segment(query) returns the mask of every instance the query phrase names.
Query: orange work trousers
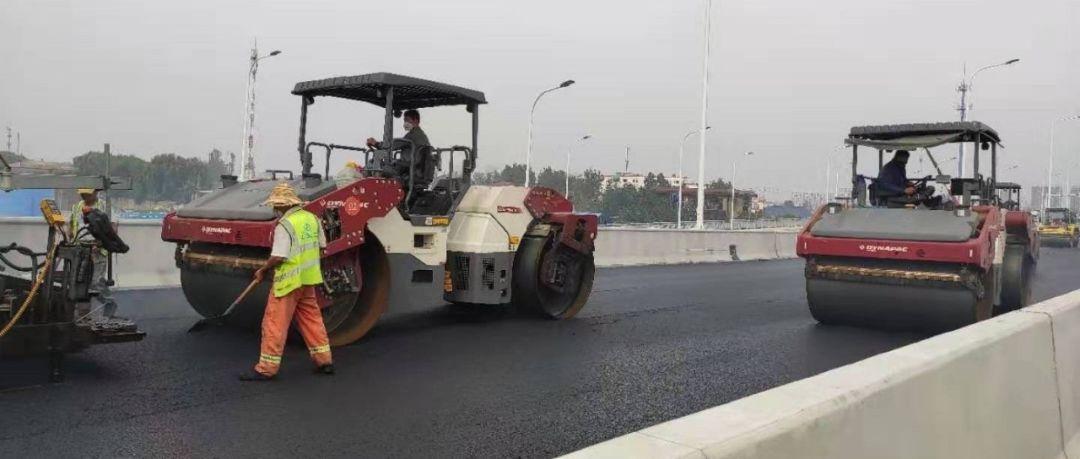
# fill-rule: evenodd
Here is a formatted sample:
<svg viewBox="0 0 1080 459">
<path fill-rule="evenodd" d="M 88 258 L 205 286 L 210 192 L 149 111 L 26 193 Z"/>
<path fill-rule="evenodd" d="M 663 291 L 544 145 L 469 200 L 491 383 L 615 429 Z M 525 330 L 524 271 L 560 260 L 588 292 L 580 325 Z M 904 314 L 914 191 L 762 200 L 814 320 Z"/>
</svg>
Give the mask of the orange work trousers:
<svg viewBox="0 0 1080 459">
<path fill-rule="evenodd" d="M 307 346 L 312 359 L 317 366 L 331 364 L 332 360 L 328 336 L 316 298 L 315 286 L 303 286 L 282 297 L 275 297 L 272 291 L 269 296 L 262 323 L 261 355 L 254 370 L 266 376 L 274 376 L 279 370 L 290 324 L 294 319 Z"/>
</svg>

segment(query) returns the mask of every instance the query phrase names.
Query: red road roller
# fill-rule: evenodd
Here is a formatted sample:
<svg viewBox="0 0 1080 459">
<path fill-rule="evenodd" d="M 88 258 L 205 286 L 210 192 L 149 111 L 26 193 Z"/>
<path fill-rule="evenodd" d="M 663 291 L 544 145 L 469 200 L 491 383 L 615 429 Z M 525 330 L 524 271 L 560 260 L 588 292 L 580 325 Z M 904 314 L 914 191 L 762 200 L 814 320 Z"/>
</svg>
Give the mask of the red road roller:
<svg viewBox="0 0 1080 459">
<path fill-rule="evenodd" d="M 496 307 L 513 303 L 557 319 L 572 318 L 585 304 L 591 291 L 594 273 L 593 251 L 597 230 L 596 215 L 574 213 L 572 203 L 553 190 L 541 187 L 471 185 L 470 177 L 477 161 L 478 108 L 487 101 L 481 91 L 386 72 L 297 83 L 292 93 L 301 99 L 298 149 L 302 173 L 273 171 L 273 178 L 238 182 L 234 176 L 224 176 L 222 188 L 199 198 L 164 219 L 161 239 L 176 244 L 175 259 L 181 273 L 182 291 L 193 308 L 205 317 L 216 317 L 248 285 L 254 271 L 268 258 L 276 219 L 271 209 L 260 205 L 280 179 L 289 181 L 306 203 L 304 207 L 321 218 L 328 243 L 322 254 L 323 284 L 317 291 L 332 345 L 344 345 L 362 338 L 389 307 L 445 302 Z M 366 102 L 384 109 L 384 129 L 380 146 L 364 147 L 307 140 L 308 112 L 316 101 L 327 98 Z M 394 120 L 403 110 L 462 105 L 471 116 L 471 146 L 433 147 L 394 137 Z M 270 284 L 267 280 L 230 313 L 229 324 L 252 327 L 259 323 Z M 363 168 L 353 178 L 329 180 L 331 154 L 343 151 L 363 158 Z M 314 154 L 326 155 L 323 175 L 314 170 Z"/>
<path fill-rule="evenodd" d="M 819 208 L 797 238 L 797 254 L 806 260 L 805 269 L 807 300 L 811 314 L 818 322 L 933 333 L 958 328 L 1029 304 L 1031 280 L 1038 257 L 1038 238 L 1031 214 L 1004 206 L 996 192 L 999 139 L 998 132 L 977 121 L 853 127 L 846 140 L 852 151 L 852 191 L 846 204 L 831 203 Z M 906 181 L 898 194 L 895 186 L 886 186 L 884 168 L 887 153 L 895 156 L 901 149 L 911 156 L 924 153 L 938 174 Z M 973 145 L 969 177 L 951 177 L 942 173 L 931 149 L 939 147 L 955 149 L 956 142 Z M 859 148 L 876 150 L 878 174 L 871 178 L 859 174 Z M 943 185 L 942 193 L 937 192 L 934 185 Z"/>
</svg>

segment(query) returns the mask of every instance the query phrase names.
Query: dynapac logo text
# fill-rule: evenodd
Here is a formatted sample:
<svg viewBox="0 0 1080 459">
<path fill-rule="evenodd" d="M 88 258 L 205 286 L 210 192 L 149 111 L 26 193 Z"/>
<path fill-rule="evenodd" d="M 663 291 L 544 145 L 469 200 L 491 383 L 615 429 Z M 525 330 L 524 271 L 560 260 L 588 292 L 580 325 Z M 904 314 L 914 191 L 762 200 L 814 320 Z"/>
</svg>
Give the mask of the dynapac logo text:
<svg viewBox="0 0 1080 459">
<path fill-rule="evenodd" d="M 205 234 L 231 234 L 232 229 L 227 227 L 205 227 L 205 226 L 200 229 Z"/>
<path fill-rule="evenodd" d="M 909 251 L 909 247 L 903 246 L 877 245 L 859 245 L 859 250 L 871 253 L 880 252 L 889 252 L 906 253 Z"/>
</svg>

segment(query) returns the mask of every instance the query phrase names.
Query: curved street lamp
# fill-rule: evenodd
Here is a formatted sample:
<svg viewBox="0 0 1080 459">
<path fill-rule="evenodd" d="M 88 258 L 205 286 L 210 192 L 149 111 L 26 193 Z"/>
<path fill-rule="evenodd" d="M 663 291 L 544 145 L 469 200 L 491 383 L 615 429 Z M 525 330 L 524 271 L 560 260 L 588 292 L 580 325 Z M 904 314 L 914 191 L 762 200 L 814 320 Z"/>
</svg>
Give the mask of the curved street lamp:
<svg viewBox="0 0 1080 459">
<path fill-rule="evenodd" d="M 737 155 L 733 161 L 731 187 L 731 199 L 730 203 L 729 226 L 729 230 L 734 230 L 734 222 L 733 224 L 735 209 L 735 185 L 737 162 L 740 157 Z M 742 156 L 748 157 L 753 155 L 754 151 L 748 151 Z"/>
<path fill-rule="evenodd" d="M 701 132 L 701 129 L 694 129 L 687 133 L 683 138 L 679 148 L 679 152 L 678 169 L 677 174 L 679 181 L 677 204 L 677 228 L 682 229 L 683 188 L 685 187 L 683 171 L 683 160 L 685 143 L 690 136 Z M 711 129 L 711 126 L 707 126 L 703 129 L 707 130 Z"/>
<path fill-rule="evenodd" d="M 263 56 L 259 56 L 257 47 L 253 46 L 251 50 L 249 67 L 247 117 L 246 133 L 241 152 L 241 170 L 238 178 L 242 181 L 250 180 L 254 178 L 254 139 L 255 117 L 256 81 L 259 61 L 281 54 L 281 50 L 275 50 Z"/>
<path fill-rule="evenodd" d="M 570 195 L 569 193 L 570 167 L 571 157 L 574 145 L 572 144 L 568 149 L 567 153 L 565 174 L 565 189 L 564 196 L 569 200 Z M 590 139 L 592 135 L 586 135 L 578 139 L 577 143 L 582 143 L 586 140 Z"/>
<path fill-rule="evenodd" d="M 538 94 L 531 107 L 528 134 L 528 139 L 525 175 L 525 185 L 526 187 L 530 186 L 531 158 L 533 139 L 533 124 L 536 106 L 541 98 L 546 94 L 553 91 L 571 86 L 576 82 L 573 80 L 566 80 L 555 87 L 545 90 Z"/>
<path fill-rule="evenodd" d="M 961 116 L 961 121 L 967 121 L 967 112 L 973 109 L 973 104 L 968 106 L 967 99 L 967 93 L 973 90 L 975 80 L 979 73 L 986 70 L 1011 65 L 1021 61 L 1017 57 L 1007 61 L 982 67 L 978 69 L 968 78 L 965 71 L 965 75 L 960 85 L 957 90 L 961 93 L 961 99 L 959 109 Z M 959 160 L 957 166 L 957 177 L 964 177 L 965 153 L 965 143 L 959 142 Z"/>
</svg>

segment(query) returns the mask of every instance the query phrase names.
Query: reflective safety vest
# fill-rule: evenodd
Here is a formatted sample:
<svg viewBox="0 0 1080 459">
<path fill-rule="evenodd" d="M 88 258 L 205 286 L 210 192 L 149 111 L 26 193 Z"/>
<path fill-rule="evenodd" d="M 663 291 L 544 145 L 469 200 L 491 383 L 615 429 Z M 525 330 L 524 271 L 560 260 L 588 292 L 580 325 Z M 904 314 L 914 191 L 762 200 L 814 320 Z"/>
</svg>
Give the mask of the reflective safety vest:
<svg viewBox="0 0 1080 459">
<path fill-rule="evenodd" d="M 323 283 L 320 265 L 319 231 L 321 231 L 318 219 L 314 214 L 298 207 L 289 210 L 277 223 L 283 226 L 291 239 L 289 255 L 283 263 L 276 267 L 274 276 L 273 291 L 275 297 L 283 297 L 301 286 L 318 285 Z"/>
<path fill-rule="evenodd" d="M 84 202 L 80 199 L 72 208 L 71 214 L 69 220 L 69 228 L 71 236 L 74 237 L 83 224 L 83 214 L 82 210 L 84 206 Z M 99 247 L 96 253 L 101 256 L 105 256 L 109 253 L 104 248 Z M 95 209 L 102 210 L 102 202 L 100 199 L 91 207 Z"/>
</svg>

